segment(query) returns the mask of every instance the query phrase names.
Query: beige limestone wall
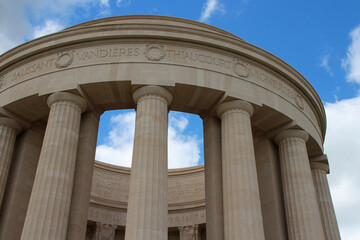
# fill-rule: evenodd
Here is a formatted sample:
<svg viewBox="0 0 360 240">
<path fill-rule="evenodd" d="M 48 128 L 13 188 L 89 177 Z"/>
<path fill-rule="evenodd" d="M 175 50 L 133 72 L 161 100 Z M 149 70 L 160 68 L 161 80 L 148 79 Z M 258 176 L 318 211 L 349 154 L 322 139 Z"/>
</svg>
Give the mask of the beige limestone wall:
<svg viewBox="0 0 360 240">
<path fill-rule="evenodd" d="M 217 113 L 221 120 L 222 152 L 223 199 L 224 219 L 224 235 L 226 240 L 247 239 L 261 240 L 265 239 L 263 225 L 258 182 L 256 168 L 255 156 L 250 118 L 254 110 L 251 104 L 247 102 L 238 100 L 222 103 L 217 109 Z"/>
<path fill-rule="evenodd" d="M 288 236 L 290 240 L 305 239 L 303 240 L 314 239 L 322 240 L 325 239 L 318 205 L 308 156 L 307 154 L 306 143 L 308 137 L 307 133 L 301 130 L 288 130 L 280 132 L 275 138 L 275 140 L 279 146 L 280 163 L 282 178 L 284 197 L 285 208 L 288 230 Z"/>
<path fill-rule="evenodd" d="M 97 140 L 99 120 L 99 115 L 92 112 L 87 112 L 82 114 L 81 124 L 80 128 L 78 149 L 77 153 L 74 180 L 71 203 L 67 235 L 67 240 L 74 240 L 81 239 L 85 234 L 88 215 L 92 180 L 93 176 L 95 153 Z"/>
<path fill-rule="evenodd" d="M 86 109 L 86 102 L 80 97 L 73 94 L 62 92 L 51 94 L 47 101 L 50 108 L 50 112 L 40 156 L 33 187 L 23 229 L 21 237 L 22 240 L 45 239 L 49 240 L 62 239 L 66 238 L 69 214 L 71 203 L 71 198 L 73 183 L 80 126 L 81 114 Z"/>
<path fill-rule="evenodd" d="M 265 235 L 267 240 L 287 240 L 287 232 L 282 189 L 281 180 L 281 175 L 279 162 L 278 149 L 272 141 L 262 136 L 255 140 L 254 148 L 255 150 L 256 164 L 258 179 L 261 205 Z"/>
<path fill-rule="evenodd" d="M 172 93 L 174 99 L 168 109 L 194 113 L 202 116 L 213 116 L 219 103 L 236 99 L 244 100 L 254 105 L 254 113 L 248 128 L 260 134 L 271 136 L 280 129 L 297 128 L 305 130 L 310 136 L 306 144 L 306 152 L 310 157 L 323 154 L 323 141 L 326 126 L 324 109 L 321 101 L 313 88 L 295 69 L 271 54 L 227 32 L 201 23 L 175 18 L 156 16 L 123 16 L 82 24 L 44 38 L 29 42 L 5 54 L 0 56 L 0 103 L 1 115 L 12 114 L 28 126 L 37 121 L 45 121 L 50 113 L 45 99 L 47 95 L 60 91 L 67 91 L 81 95 L 90 103 L 89 108 L 98 112 L 114 109 L 134 108 L 135 104 L 132 95 L 133 90 L 144 85 L 154 84 L 165 88 Z M 94 172 L 89 213 L 89 220 L 125 226 L 127 204 L 129 196 L 129 170 L 116 168 L 117 175 L 111 167 L 103 165 Z M 191 224 L 200 224 L 205 222 L 205 201 L 204 174 L 199 167 L 178 171 L 170 171 L 168 178 L 169 226 L 175 227 Z M 275 155 L 267 159 L 257 152 L 257 167 L 264 177 L 259 179 L 259 185 L 263 186 L 260 193 L 262 213 L 267 220 L 274 214 L 275 222 L 281 222 L 280 203 L 276 204 L 279 190 L 276 180 L 276 168 L 264 173 L 266 164 L 275 164 Z M 276 235 L 267 221 L 264 225 L 267 238 Z M 275 151 L 268 145 L 260 148 L 270 152 Z M 268 194 L 269 189 L 275 189 L 273 194 Z M 275 205 L 274 212 L 270 211 L 271 205 Z M 279 228 L 275 228 L 278 233 L 283 231 Z M 275 181 L 265 182 L 267 178 Z"/>
<path fill-rule="evenodd" d="M 128 200 L 129 182 L 130 168 L 120 167 L 99 162 L 95 162 L 94 174 L 92 183 L 91 198 L 91 202 L 95 204 L 100 203 L 106 206 L 112 207 L 116 207 L 125 209 Z M 169 170 L 168 183 L 168 196 L 169 210 L 180 208 L 189 208 L 195 206 L 204 206 L 205 200 L 204 166 L 197 166 L 179 170 Z"/>
<path fill-rule="evenodd" d="M 15 147 L 10 171 L 3 205 L 0 214 L 0 239 L 7 239 L 16 240 L 20 239 L 22 230 L 24 223 L 30 197 L 39 157 L 44 134 L 44 126 L 39 125 L 25 131 L 18 137 Z"/>
<path fill-rule="evenodd" d="M 102 222 L 121 226 L 125 226 L 126 222 L 126 212 L 128 197 L 130 168 L 120 167 L 98 162 L 95 165 L 92 185 L 89 214 L 88 219 L 95 222 Z M 204 166 L 197 166 L 184 169 L 177 169 L 169 170 L 168 181 L 168 200 L 169 206 L 168 227 L 174 227 L 195 224 L 202 224 L 206 222 L 205 205 L 205 193 Z"/>
<path fill-rule="evenodd" d="M 213 117 L 203 119 L 204 137 L 204 153 L 205 175 L 206 208 L 206 222 L 207 228 L 206 228 L 208 240 L 220 240 L 224 239 L 224 226 L 223 203 L 222 159 L 221 146 L 221 123 L 219 119 Z"/>
<path fill-rule="evenodd" d="M 19 133 L 22 128 L 22 126 L 13 119 L 4 117 L 0 117 L 0 209 L 1 207 L 3 198 L 8 177 L 8 175 L 11 163 L 11 160 L 13 156 L 13 150 L 15 143 L 17 134 Z"/>
</svg>

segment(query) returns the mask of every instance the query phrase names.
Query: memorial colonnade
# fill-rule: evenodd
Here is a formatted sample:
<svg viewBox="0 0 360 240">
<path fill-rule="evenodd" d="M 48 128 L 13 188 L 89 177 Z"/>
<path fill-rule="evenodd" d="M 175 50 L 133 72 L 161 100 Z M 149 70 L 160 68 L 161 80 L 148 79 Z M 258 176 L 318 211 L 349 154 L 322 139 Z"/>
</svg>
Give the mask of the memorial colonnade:
<svg viewBox="0 0 360 240">
<path fill-rule="evenodd" d="M 89 112 L 81 114 L 86 107 L 86 102 L 80 97 L 71 93 L 59 92 L 51 95 L 48 99 L 50 112 L 33 188 L 21 239 L 74 239 L 85 235 L 91 180 L 99 116 Z M 221 239 L 264 239 L 264 235 L 250 118 L 253 112 L 252 105 L 244 101 L 236 100 L 223 103 L 217 109 L 218 118 L 214 117 L 206 118 L 204 124 L 207 225 L 208 238 Z M 172 97 L 170 92 L 158 86 L 145 86 L 135 91 L 134 100 L 137 104 L 137 111 L 133 163 L 131 173 L 130 195 L 127 216 L 126 239 L 167 239 L 167 123 L 168 105 L 171 101 Z M 285 130 L 276 135 L 275 140 L 279 147 L 289 239 L 324 239 L 322 222 L 332 222 L 332 224 L 325 223 L 324 233 L 331 236 L 336 229 L 336 221 L 334 217 L 326 178 L 322 169 L 326 164 L 312 161 L 314 185 L 305 143 L 308 137 L 307 133 L 302 130 Z M 20 124 L 9 118 L 1 118 L 1 154 L 2 158 L 1 191 L 3 193 L 16 136 L 21 128 Z M 319 202 L 316 197 L 315 187 L 317 191 Z"/>
<path fill-rule="evenodd" d="M 323 151 L 326 123 L 325 111 L 320 98 L 307 80 L 293 68 L 280 59 L 232 34 L 212 26 L 184 19 L 160 16 L 119 16 L 80 24 L 19 46 L 0 56 L 0 239 L 28 240 L 39 239 L 84 239 L 89 222 L 93 228 L 92 240 L 107 239 L 114 240 L 115 231 L 126 228 L 124 240 L 166 240 L 171 227 L 176 230 L 176 239 L 198 239 L 202 228 L 206 228 L 206 239 L 221 240 L 245 239 L 260 240 L 281 240 L 340 239 L 339 233 L 326 175 L 329 171 L 327 158 Z M 129 180 L 108 173 L 93 177 L 96 146 L 100 115 L 107 110 L 136 108 L 136 118 L 132 166 Z M 203 119 L 204 139 L 204 171 L 197 175 L 199 182 L 204 175 L 205 186 L 187 183 L 187 170 L 179 170 L 172 193 L 167 162 L 168 113 L 172 110 L 197 114 Z M 99 222 L 93 212 L 95 208 L 108 220 Z M 195 222 L 195 214 L 206 213 L 203 220 Z M 117 188 L 108 183 L 115 183 L 122 186 Z M 173 222 L 168 216 L 176 216 Z"/>
</svg>

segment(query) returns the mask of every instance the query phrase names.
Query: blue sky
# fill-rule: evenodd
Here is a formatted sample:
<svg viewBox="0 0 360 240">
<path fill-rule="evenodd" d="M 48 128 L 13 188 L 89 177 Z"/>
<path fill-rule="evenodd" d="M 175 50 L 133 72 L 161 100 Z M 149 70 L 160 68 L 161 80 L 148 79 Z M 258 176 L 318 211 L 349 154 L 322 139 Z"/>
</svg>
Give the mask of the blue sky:
<svg viewBox="0 0 360 240">
<path fill-rule="evenodd" d="M 280 1 L 232 0 L 186 0 L 178 1 L 110 0 L 22 0 L 11 1 L 0 0 L 0 54 L 26 41 L 57 31 L 75 24 L 103 17 L 134 14 L 150 14 L 174 16 L 204 22 L 226 30 L 257 46 L 262 48 L 281 58 L 292 66 L 308 79 L 320 96 L 326 108 L 328 125 L 325 147 L 325 152 L 329 157 L 331 172 L 328 176 L 343 240 L 360 240 L 360 217 L 355 214 L 360 212 L 360 191 L 352 191 L 360 187 L 360 154 L 358 150 L 360 145 L 360 130 L 359 126 L 360 120 L 360 1 L 356 0 Z M 175 167 L 190 166 L 202 161 L 202 132 L 201 121 L 198 117 L 171 112 L 169 116 L 169 152 L 176 153 L 169 157 L 169 166 Z M 109 162 L 130 165 L 132 138 L 127 137 L 133 130 L 134 112 L 130 111 L 106 112 L 102 117 L 98 145 L 97 158 Z M 119 159 L 114 156 L 129 156 Z"/>
</svg>

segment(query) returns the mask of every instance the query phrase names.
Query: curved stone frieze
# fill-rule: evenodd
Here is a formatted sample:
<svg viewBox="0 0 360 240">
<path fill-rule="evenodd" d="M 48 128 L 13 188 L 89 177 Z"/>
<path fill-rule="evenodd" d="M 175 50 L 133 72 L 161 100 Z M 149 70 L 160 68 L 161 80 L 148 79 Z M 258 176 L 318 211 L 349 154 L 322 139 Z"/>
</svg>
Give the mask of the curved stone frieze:
<svg viewBox="0 0 360 240">
<path fill-rule="evenodd" d="M 104 44 L 100 46 L 96 45 L 90 47 L 72 48 L 68 48 L 22 65 L 7 72 L 1 73 L 0 80 L 1 91 L 22 82 L 31 80 L 43 75 L 51 74 L 63 69 L 94 67 L 94 65 L 113 64 L 115 63 L 120 64 L 138 63 L 146 64 L 149 62 L 158 62 L 158 64 L 169 64 L 181 67 L 199 68 L 208 71 L 216 72 L 234 77 L 239 78 L 273 93 L 286 100 L 296 108 L 308 118 L 317 130 L 318 134 L 321 135 L 321 129 L 315 113 L 300 91 L 295 86 L 291 86 L 286 80 L 265 69 L 257 67 L 248 60 L 236 56 L 225 52 L 220 53 L 214 49 L 204 49 L 192 47 L 188 47 L 166 44 L 131 44 L 127 43 L 117 44 Z M 257 99 L 255 103 L 260 105 L 264 103 L 261 99 Z"/>
<path fill-rule="evenodd" d="M 88 221 L 99 222 L 115 225 L 122 226 L 126 226 L 126 211 L 117 208 L 113 208 L 105 207 L 101 205 L 90 203 L 88 215 Z M 206 223 L 206 217 L 205 206 L 200 208 L 192 209 L 188 211 L 180 211 L 182 212 L 177 211 L 169 212 L 168 217 L 168 227 L 188 226 L 189 225 L 202 224 Z"/>
<path fill-rule="evenodd" d="M 94 170 L 90 203 L 89 216 L 88 220 L 110 224 L 125 226 L 126 220 L 126 211 L 129 192 L 130 169 L 107 164 L 96 161 Z M 185 226 L 187 225 L 202 224 L 206 222 L 205 209 L 205 191 L 204 166 L 197 166 L 195 167 L 176 169 L 170 169 L 168 180 L 168 196 L 169 212 L 168 221 L 169 227 Z"/>
<path fill-rule="evenodd" d="M 325 112 L 320 99 L 310 84 L 299 73 L 284 62 L 271 54 L 225 31 L 203 24 L 175 18 L 156 16 L 122 16 L 78 25 L 54 34 L 26 43 L 0 56 L 0 106 L 5 108 L 28 97 L 36 95 L 46 95 L 56 91 L 76 91 L 85 85 L 92 84 L 97 85 L 97 89 L 107 88 L 106 84 L 114 82 L 130 82 L 133 88 L 143 85 L 158 85 L 173 89 L 182 84 L 194 87 L 194 91 L 204 88 L 219 92 L 210 101 L 213 105 L 205 109 L 191 102 L 186 107 L 176 100 L 169 106 L 170 110 L 186 111 L 198 114 L 202 112 L 206 114 L 215 112 L 210 108 L 215 106 L 220 93 L 225 97 L 245 100 L 259 107 L 266 106 L 287 117 L 286 121 L 276 123 L 271 126 L 255 126 L 265 131 L 272 130 L 287 122 L 293 121 L 299 127 L 307 131 L 311 137 L 310 144 L 316 143 L 312 155 L 321 154 L 326 125 Z M 44 112 L 37 114 L 28 109 L 33 115 L 29 118 L 19 110 L 8 109 L 32 122 L 45 116 Z M 133 108 L 134 104 L 130 94 L 120 108 Z M 106 107 L 115 105 L 119 100 L 114 98 L 114 102 L 106 102 Z M 93 101 L 95 108 L 102 102 Z M 111 106 L 102 110 L 112 110 Z"/>
<path fill-rule="evenodd" d="M 112 206 L 126 208 L 129 195 L 130 168 L 118 167 L 97 162 L 94 169 L 91 194 L 92 202 L 100 203 L 108 206 Z M 181 172 L 177 173 L 177 170 L 169 170 L 168 187 L 168 198 L 169 210 L 175 209 L 190 208 L 196 206 L 204 206 L 205 202 L 205 187 L 203 166 L 184 168 Z"/>
</svg>

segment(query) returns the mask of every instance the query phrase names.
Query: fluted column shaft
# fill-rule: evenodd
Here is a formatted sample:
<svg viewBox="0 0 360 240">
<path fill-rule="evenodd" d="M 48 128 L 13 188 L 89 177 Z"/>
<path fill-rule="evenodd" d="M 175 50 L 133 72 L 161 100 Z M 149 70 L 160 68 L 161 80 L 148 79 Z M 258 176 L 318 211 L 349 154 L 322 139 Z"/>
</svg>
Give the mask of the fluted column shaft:
<svg viewBox="0 0 360 240">
<path fill-rule="evenodd" d="M 279 146 L 280 160 L 285 204 L 285 208 L 288 230 L 289 240 L 325 240 L 324 236 L 313 182 L 310 167 L 306 146 L 306 142 L 308 138 L 308 134 L 301 130 L 287 130 L 278 134 L 275 139 Z"/>
<path fill-rule="evenodd" d="M 221 122 L 216 117 L 204 118 L 204 146 L 205 180 L 205 188 L 206 210 L 206 222 L 207 240 L 224 240 L 224 230 L 223 207 L 222 165 L 221 142 Z"/>
<path fill-rule="evenodd" d="M 170 104 L 172 97 L 168 91 L 158 86 L 145 86 L 135 91 L 133 95 L 134 100 L 137 104 L 135 132 L 133 154 L 127 215 L 125 236 L 125 240 L 166 240 L 168 237 L 167 216 L 168 212 L 167 191 L 167 147 L 168 115 L 168 104 Z"/>
<path fill-rule="evenodd" d="M 311 162 L 310 164 L 312 171 L 312 175 L 318 202 L 322 223 L 326 240 L 339 240 L 341 239 L 339 230 L 334 209 L 329 187 L 327 177 L 326 175 L 329 171 L 329 167 L 327 164 L 319 162 Z"/>
<path fill-rule="evenodd" d="M 69 221 L 67 235 L 67 240 L 74 240 L 83 239 L 86 234 L 86 229 L 88 217 L 88 213 L 90 198 L 94 166 L 95 154 L 97 140 L 99 120 L 99 115 L 92 112 L 87 112 L 82 114 L 79 137 L 79 141 L 76 162 L 71 204 Z"/>
<path fill-rule="evenodd" d="M 73 94 L 63 92 L 59 92 L 51 95 L 48 99 L 48 104 L 50 108 L 50 112 L 44 138 L 32 192 L 26 217 L 21 239 L 24 240 L 65 240 L 67 230 L 73 181 L 79 134 L 81 114 L 86 107 L 85 101 L 80 97 Z"/>
<path fill-rule="evenodd" d="M 17 133 L 21 131 L 21 125 L 15 121 L 9 118 L 4 117 L 0 117 L 0 209 L 1 207 L 4 193 L 8 176 L 12 155 L 15 142 Z"/>
<path fill-rule="evenodd" d="M 250 118 L 253 112 L 253 108 L 251 104 L 238 100 L 221 104 L 216 111 L 221 118 L 222 150 L 222 163 L 224 214 L 224 235 L 226 240 L 242 239 L 251 240 L 265 240 L 264 234 L 258 184 Z"/>
</svg>

